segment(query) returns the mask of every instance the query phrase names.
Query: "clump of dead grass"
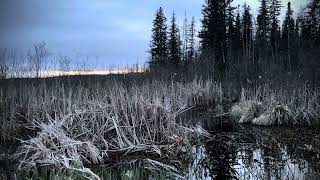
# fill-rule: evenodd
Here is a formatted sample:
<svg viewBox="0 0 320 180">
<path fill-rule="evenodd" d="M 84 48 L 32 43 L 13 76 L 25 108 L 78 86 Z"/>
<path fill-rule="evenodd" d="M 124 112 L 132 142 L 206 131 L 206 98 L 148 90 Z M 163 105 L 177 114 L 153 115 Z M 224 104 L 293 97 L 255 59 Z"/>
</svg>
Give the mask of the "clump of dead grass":
<svg viewBox="0 0 320 180">
<path fill-rule="evenodd" d="M 132 155 L 143 154 L 149 156 L 164 157 L 168 158 L 175 157 L 180 153 L 180 149 L 191 147 L 191 139 L 199 135 L 208 135 L 204 130 L 199 127 L 195 128 L 190 128 L 182 126 L 176 123 L 176 117 L 190 107 L 188 105 L 189 97 L 197 91 L 191 89 L 192 85 L 199 88 L 203 85 L 193 82 L 193 84 L 164 84 L 160 82 L 154 82 L 145 84 L 139 86 L 135 85 L 128 87 L 120 83 L 115 83 L 110 87 L 103 89 L 89 90 L 81 86 L 77 89 L 66 89 L 62 86 L 57 90 L 43 90 L 41 96 L 36 99 L 31 98 L 32 102 L 37 102 L 37 104 L 32 103 L 32 107 L 26 117 L 31 124 L 27 124 L 29 128 L 37 131 L 37 135 L 27 140 L 21 141 L 21 145 L 16 155 L 19 160 L 19 168 L 25 170 L 30 170 L 40 166 L 52 166 L 59 169 L 84 169 L 85 165 L 115 163 L 120 155 L 124 157 Z M 221 95 L 207 85 L 205 89 L 201 93 L 215 97 Z"/>
<path fill-rule="evenodd" d="M 242 90 L 242 96 L 241 101 L 232 107 L 231 111 L 234 116 L 239 119 L 238 123 L 247 123 L 251 124 L 264 126 L 279 125 L 296 125 L 300 126 L 304 125 L 311 126 L 315 126 L 319 125 L 319 118 L 320 108 L 319 104 L 320 100 L 320 95 L 317 90 L 311 89 L 306 87 L 294 88 L 290 89 L 272 88 L 266 86 L 263 88 L 257 88 L 255 92 L 250 91 Z"/>
</svg>

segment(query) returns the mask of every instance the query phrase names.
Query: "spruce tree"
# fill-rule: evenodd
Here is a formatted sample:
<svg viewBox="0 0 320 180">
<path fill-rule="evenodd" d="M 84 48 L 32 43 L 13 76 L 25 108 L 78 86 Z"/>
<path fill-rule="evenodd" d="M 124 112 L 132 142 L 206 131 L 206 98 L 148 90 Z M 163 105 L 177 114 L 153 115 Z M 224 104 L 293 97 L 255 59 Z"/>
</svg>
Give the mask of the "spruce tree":
<svg viewBox="0 0 320 180">
<path fill-rule="evenodd" d="M 295 39 L 296 40 L 300 39 L 300 28 L 299 21 L 298 17 L 295 21 L 294 35 Z"/>
<path fill-rule="evenodd" d="M 271 0 L 270 5 L 270 22 L 271 20 L 270 29 L 270 43 L 273 51 L 277 51 L 279 46 L 280 37 L 279 24 L 279 19 L 278 19 L 280 15 L 281 9 L 281 4 L 280 0 Z"/>
<path fill-rule="evenodd" d="M 250 12 L 250 6 L 245 4 L 244 5 L 244 11 L 242 19 L 242 40 L 244 52 L 247 57 L 251 56 L 250 55 L 250 52 L 252 44 L 252 28 L 253 30 L 252 16 Z"/>
<path fill-rule="evenodd" d="M 168 64 L 175 69 L 178 69 L 181 64 L 181 42 L 180 38 L 179 29 L 176 23 L 176 20 L 175 13 L 173 13 L 171 23 L 169 34 L 168 46 L 169 54 L 169 60 Z"/>
<path fill-rule="evenodd" d="M 188 33 L 189 29 L 188 25 L 188 21 L 186 13 L 185 12 L 185 17 L 183 23 L 183 30 L 182 28 L 183 34 L 183 43 L 182 48 L 183 60 L 184 62 L 187 61 L 188 57 L 188 37 L 189 39 Z"/>
<path fill-rule="evenodd" d="M 201 44 L 201 49 L 204 51 L 210 47 L 214 43 L 210 41 L 212 41 L 212 20 L 212 13 L 213 9 L 212 0 L 205 0 L 205 5 L 203 5 L 202 13 L 203 17 L 203 18 L 201 21 L 202 25 L 202 29 L 200 33 L 199 34 L 199 38 L 201 38 L 200 42 Z"/>
<path fill-rule="evenodd" d="M 227 29 L 226 27 L 227 33 L 227 44 L 230 54 L 233 49 L 233 45 L 236 38 L 236 32 L 235 21 L 234 12 L 233 12 L 235 8 L 230 5 L 229 6 L 227 10 L 228 11 L 227 16 L 227 23 L 226 21 Z"/>
<path fill-rule="evenodd" d="M 242 48 L 242 36 L 241 38 L 242 34 L 241 36 L 242 32 L 241 34 L 242 30 L 241 32 L 242 27 L 241 24 L 241 19 L 239 9 L 236 17 L 235 28 L 235 38 L 233 42 L 234 46 L 233 44 L 233 49 L 237 50 L 241 50 Z"/>
<path fill-rule="evenodd" d="M 268 9 L 267 4 L 267 0 L 261 0 L 261 4 L 259 10 L 257 18 L 257 27 L 256 38 L 258 49 L 259 49 L 263 52 L 265 52 L 267 46 L 268 36 L 268 32 L 270 21 Z"/>
<path fill-rule="evenodd" d="M 166 61 L 168 58 L 167 53 L 168 55 L 167 40 L 167 31 L 166 18 L 163 11 L 162 7 L 160 7 L 157 11 L 153 22 L 152 35 L 152 39 L 150 43 L 150 59 L 149 64 L 151 72 L 152 71 L 158 70 L 159 68 L 163 68 L 165 65 Z"/>
<path fill-rule="evenodd" d="M 320 0 L 310 0 L 310 1 L 307 7 L 308 8 L 307 13 L 306 22 L 308 27 L 309 33 L 309 35 L 312 41 L 316 42 L 316 44 L 320 44 Z"/>
<path fill-rule="evenodd" d="M 282 42 L 284 51 L 288 53 L 289 50 L 290 52 L 290 47 L 294 39 L 295 27 L 295 23 L 293 17 L 293 11 L 291 7 L 291 3 L 289 1 L 287 5 L 287 10 L 285 19 L 283 23 L 282 34 Z"/>
<path fill-rule="evenodd" d="M 188 56 L 187 60 L 190 61 L 194 60 L 196 52 L 195 51 L 195 40 L 196 32 L 195 23 L 195 19 L 196 18 L 192 17 L 191 23 L 189 27 L 188 35 L 187 52 Z"/>
<path fill-rule="evenodd" d="M 214 66 L 215 70 L 213 70 L 219 74 L 217 75 L 222 75 L 225 69 L 226 61 L 225 62 L 226 42 L 227 39 L 226 34 L 226 26 L 227 12 L 227 8 L 232 1 L 233 0 L 206 0 L 204 7 L 202 11 L 203 16 L 202 23 L 202 29 L 199 35 L 200 39 L 201 48 L 202 52 L 208 55 L 213 55 L 214 59 Z"/>
<path fill-rule="evenodd" d="M 282 34 L 282 48 L 285 53 L 287 56 L 287 63 L 285 63 L 290 70 L 291 70 L 292 64 L 293 64 L 291 60 L 291 50 L 293 45 L 292 45 L 294 41 L 294 33 L 295 33 L 294 29 L 295 25 L 293 17 L 293 12 L 291 8 L 291 4 L 289 1 L 287 5 L 287 10 L 285 19 L 283 23 Z"/>
<path fill-rule="evenodd" d="M 310 29 L 311 27 L 308 22 L 306 17 L 304 15 L 304 14 L 300 16 L 299 19 L 301 30 L 301 36 L 300 34 L 302 41 L 303 39 L 304 44 L 305 44 L 311 40 L 311 29 Z"/>
</svg>

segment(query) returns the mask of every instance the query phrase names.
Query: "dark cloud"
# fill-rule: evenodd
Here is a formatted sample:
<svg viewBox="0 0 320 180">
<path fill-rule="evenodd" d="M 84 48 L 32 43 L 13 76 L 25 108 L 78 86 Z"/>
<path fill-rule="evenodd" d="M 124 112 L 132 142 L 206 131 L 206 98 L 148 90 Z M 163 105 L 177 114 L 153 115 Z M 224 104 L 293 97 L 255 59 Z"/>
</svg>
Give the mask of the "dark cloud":
<svg viewBox="0 0 320 180">
<path fill-rule="evenodd" d="M 138 58 L 141 62 L 145 62 L 148 56 L 147 52 L 151 27 L 154 13 L 159 6 L 163 6 L 169 17 L 175 9 L 180 25 L 186 11 L 189 17 L 194 16 L 199 23 L 201 16 L 202 0 L 162 0 L 158 1 L 152 0 L 54 0 L 1 0 L 0 5 L 0 47 L 13 47 L 20 48 L 25 50 L 34 44 L 43 40 L 47 42 L 49 50 L 54 53 L 70 56 L 80 52 L 83 55 L 98 56 L 102 59 L 101 66 L 116 65 L 123 65 L 136 63 Z M 241 4 L 243 1 L 238 0 Z"/>
</svg>

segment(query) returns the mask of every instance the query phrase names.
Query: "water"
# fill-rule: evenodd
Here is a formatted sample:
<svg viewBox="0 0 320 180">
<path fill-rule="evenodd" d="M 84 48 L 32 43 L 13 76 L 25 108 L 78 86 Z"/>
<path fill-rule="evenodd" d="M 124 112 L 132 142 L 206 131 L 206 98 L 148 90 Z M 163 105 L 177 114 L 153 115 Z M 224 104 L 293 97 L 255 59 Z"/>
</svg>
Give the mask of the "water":
<svg viewBox="0 0 320 180">
<path fill-rule="evenodd" d="M 312 179 L 320 179 L 320 131 L 303 128 L 273 127 L 263 128 L 261 127 L 230 125 L 230 121 L 223 119 L 223 121 L 218 120 L 218 122 L 209 118 L 205 120 L 199 121 L 202 126 L 212 133 L 212 139 L 199 139 L 198 143 L 192 147 L 192 158 L 189 162 L 185 164 L 183 169 L 179 169 L 181 175 L 188 179 L 202 179 L 206 180 L 217 179 L 238 179 L 242 180 L 269 179 L 273 180 L 282 179 L 297 180 Z M 136 164 L 127 165 L 115 168 L 106 168 L 100 167 L 92 170 L 103 179 L 182 179 L 158 167 L 153 168 L 146 168 L 146 164 L 140 162 Z M 173 162 L 163 162 L 169 164 Z"/>
<path fill-rule="evenodd" d="M 236 130 L 230 130 L 218 131 L 214 130 L 212 133 L 213 137 L 211 140 L 199 140 L 198 144 L 192 147 L 192 154 L 193 158 L 187 165 L 185 169 L 181 173 L 185 179 L 201 179 L 205 180 L 222 179 L 234 179 L 247 180 L 266 179 L 275 180 L 282 179 L 291 180 L 320 179 L 319 162 L 319 156 L 317 150 L 309 147 L 313 145 L 315 149 L 317 145 L 318 132 L 302 128 L 292 128 L 280 127 L 266 128 L 245 126 L 240 127 Z M 166 174 L 166 171 L 148 171 L 143 168 L 137 169 L 133 171 L 121 170 L 124 175 L 132 172 L 139 173 L 144 175 L 142 179 L 173 179 L 180 180 L 181 178 Z M 113 178 L 116 179 L 135 179 L 126 177 L 127 178 Z M 106 175 L 104 179 L 108 179 Z"/>
<path fill-rule="evenodd" d="M 319 162 L 319 155 L 316 149 L 310 148 L 317 145 L 318 132 L 305 129 L 294 129 L 282 127 L 275 128 L 241 127 L 236 131 L 232 131 L 218 132 L 214 133 L 214 139 L 201 145 L 193 147 L 193 155 L 195 160 L 188 168 L 186 175 L 186 179 L 241 179 L 245 180 L 266 179 L 292 179 L 296 180 L 313 179 L 320 179 Z"/>
<path fill-rule="evenodd" d="M 274 164 L 275 168 L 270 168 L 270 165 L 265 165 L 268 164 L 268 159 L 265 158 L 263 154 L 262 149 L 257 149 L 250 153 L 249 153 L 244 150 L 238 152 L 237 157 L 237 161 L 238 165 L 233 166 L 236 170 L 240 179 L 266 179 L 264 178 L 273 179 L 305 179 L 309 171 L 309 167 L 307 162 L 303 160 L 299 161 L 290 158 L 287 153 L 284 149 L 282 149 L 281 156 L 281 160 L 278 164 Z M 251 162 L 247 162 L 250 156 L 253 158 Z"/>
</svg>

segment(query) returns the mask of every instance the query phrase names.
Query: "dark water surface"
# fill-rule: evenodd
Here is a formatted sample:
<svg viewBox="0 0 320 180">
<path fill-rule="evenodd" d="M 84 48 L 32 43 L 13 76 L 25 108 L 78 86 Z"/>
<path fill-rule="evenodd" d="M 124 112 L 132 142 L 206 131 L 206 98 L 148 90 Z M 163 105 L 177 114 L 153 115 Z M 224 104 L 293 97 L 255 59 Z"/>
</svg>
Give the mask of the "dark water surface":
<svg viewBox="0 0 320 180">
<path fill-rule="evenodd" d="M 208 140 L 200 140 L 198 145 L 193 146 L 192 151 L 193 158 L 186 167 L 182 174 L 185 179 L 203 179 L 207 180 L 216 179 L 241 179 L 245 180 L 266 179 L 279 179 L 300 180 L 309 179 L 313 180 L 320 179 L 320 131 L 307 128 L 273 127 L 260 127 L 231 125 L 225 120 L 218 123 L 209 120 L 200 121 L 200 125 L 212 133 L 212 138 Z M 122 170 L 119 172 L 126 175 L 115 179 L 134 179 L 137 174 L 139 175 L 138 179 L 183 179 L 163 172 L 150 172 L 140 168 L 133 170 Z M 111 179 L 105 176 L 104 179 Z"/>
<path fill-rule="evenodd" d="M 198 121 L 201 126 L 208 130 L 212 134 L 212 138 L 199 140 L 198 144 L 192 147 L 192 154 L 193 158 L 188 163 L 184 165 L 184 170 L 179 170 L 181 177 L 174 176 L 176 174 L 169 173 L 163 168 L 159 171 L 160 168 L 154 167 L 146 168 L 139 163 L 134 166 L 126 166 L 114 168 L 104 168 L 102 167 L 91 170 L 103 179 L 182 179 L 182 177 L 186 179 L 204 179 L 208 180 L 215 179 L 275 179 L 296 179 L 300 180 L 309 179 L 320 179 L 320 132 L 317 130 L 310 130 L 310 128 L 269 127 L 264 127 L 242 126 L 231 124 L 225 119 L 215 120 L 208 118 L 204 118 L 205 120 Z M 4 177 L 4 172 L 0 177 Z"/>
<path fill-rule="evenodd" d="M 220 132 L 214 135 L 213 139 L 200 146 L 194 147 L 193 152 L 197 160 L 188 167 L 187 179 L 302 179 L 320 179 L 319 162 L 319 151 L 312 146 L 317 146 L 316 141 L 318 135 L 311 131 L 306 129 L 293 129 L 281 127 L 274 128 L 242 127 L 239 131 L 227 132 Z"/>
</svg>

